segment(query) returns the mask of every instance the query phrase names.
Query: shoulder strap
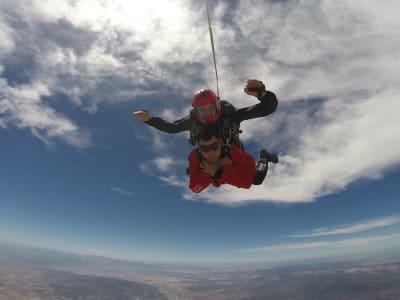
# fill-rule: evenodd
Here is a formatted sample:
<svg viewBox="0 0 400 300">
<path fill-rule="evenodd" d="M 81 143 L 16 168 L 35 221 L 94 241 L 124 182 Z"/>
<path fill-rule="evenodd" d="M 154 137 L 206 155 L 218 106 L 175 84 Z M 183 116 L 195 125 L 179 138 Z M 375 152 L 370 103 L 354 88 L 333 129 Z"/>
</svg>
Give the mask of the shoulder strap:
<svg viewBox="0 0 400 300">
<path fill-rule="evenodd" d="M 236 109 L 234 105 L 232 105 L 232 103 L 226 100 L 221 100 L 220 103 L 222 111 L 222 114 L 228 114 L 228 115 L 236 111 Z"/>
<path fill-rule="evenodd" d="M 192 122 L 189 137 L 188 142 L 193 146 L 195 146 L 196 142 L 195 141 L 195 137 L 200 126 L 202 126 L 200 122 L 193 116 L 191 119 L 192 119 Z"/>
</svg>

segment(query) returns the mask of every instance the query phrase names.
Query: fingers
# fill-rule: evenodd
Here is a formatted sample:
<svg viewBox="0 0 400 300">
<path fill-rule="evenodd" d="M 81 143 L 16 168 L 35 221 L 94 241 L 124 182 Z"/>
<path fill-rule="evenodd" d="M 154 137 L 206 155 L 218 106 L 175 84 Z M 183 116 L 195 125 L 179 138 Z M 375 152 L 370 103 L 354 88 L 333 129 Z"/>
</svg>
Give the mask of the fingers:
<svg viewBox="0 0 400 300">
<path fill-rule="evenodd" d="M 200 170 L 203 174 L 204 173 L 208 174 L 209 173 L 208 169 L 209 171 L 209 166 L 206 165 L 205 162 L 201 162 L 200 165 Z"/>
<path fill-rule="evenodd" d="M 263 92 L 265 92 L 265 86 L 263 82 L 256 79 L 251 79 L 247 81 L 244 91 L 247 94 L 252 96 L 261 97 L 263 96 Z"/>
<path fill-rule="evenodd" d="M 248 84 L 247 84 L 245 88 L 244 87 L 244 92 L 249 95 L 253 95 L 254 96 L 258 94 L 254 91 L 251 91 L 251 88 L 255 87 L 253 86 L 252 86 Z"/>
<path fill-rule="evenodd" d="M 211 176 L 214 176 L 219 166 L 216 164 L 212 164 L 206 161 L 200 163 L 200 171 L 203 173 L 207 174 Z"/>
<path fill-rule="evenodd" d="M 251 89 L 261 87 L 263 86 L 263 83 L 260 81 L 256 79 L 251 79 L 246 82 L 246 85 L 244 89 L 244 92 L 249 95 L 256 96 L 257 96 L 257 92 Z"/>
<path fill-rule="evenodd" d="M 232 160 L 230 158 L 226 157 L 225 157 L 218 162 L 219 167 L 230 166 L 232 165 Z"/>
<path fill-rule="evenodd" d="M 247 82 L 247 84 L 251 84 L 259 81 L 256 79 L 249 79 Z"/>
<path fill-rule="evenodd" d="M 141 121 L 145 122 L 149 120 L 150 118 L 148 113 L 144 111 L 136 111 L 131 114 Z"/>
<path fill-rule="evenodd" d="M 252 80 L 248 80 L 246 84 L 246 88 L 251 87 L 258 87 L 263 86 L 263 82 L 256 79 L 250 79 Z"/>
</svg>

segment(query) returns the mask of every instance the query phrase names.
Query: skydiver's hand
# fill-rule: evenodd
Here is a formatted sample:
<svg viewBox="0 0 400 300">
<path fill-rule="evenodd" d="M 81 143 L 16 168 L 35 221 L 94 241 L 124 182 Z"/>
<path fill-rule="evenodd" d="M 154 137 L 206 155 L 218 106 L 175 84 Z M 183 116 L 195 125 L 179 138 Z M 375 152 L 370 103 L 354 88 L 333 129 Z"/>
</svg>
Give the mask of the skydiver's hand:
<svg viewBox="0 0 400 300">
<path fill-rule="evenodd" d="M 136 117 L 139 120 L 143 122 L 146 122 L 150 120 L 150 115 L 145 111 L 135 111 L 137 112 L 133 112 L 132 115 Z"/>
<path fill-rule="evenodd" d="M 227 157 L 221 158 L 216 162 L 219 168 L 222 168 L 226 166 L 230 166 L 232 165 L 232 161 L 229 157 L 225 156 Z"/>
<path fill-rule="evenodd" d="M 248 80 L 244 89 L 244 92 L 249 95 L 254 96 L 259 98 L 265 95 L 266 92 L 264 83 L 263 82 L 256 79 L 252 80 Z"/>
<path fill-rule="evenodd" d="M 212 164 L 210 163 L 206 160 L 204 160 L 200 165 L 200 171 L 203 173 L 207 174 L 212 177 L 214 177 L 216 172 L 219 168 L 219 165 L 216 163 Z"/>
</svg>

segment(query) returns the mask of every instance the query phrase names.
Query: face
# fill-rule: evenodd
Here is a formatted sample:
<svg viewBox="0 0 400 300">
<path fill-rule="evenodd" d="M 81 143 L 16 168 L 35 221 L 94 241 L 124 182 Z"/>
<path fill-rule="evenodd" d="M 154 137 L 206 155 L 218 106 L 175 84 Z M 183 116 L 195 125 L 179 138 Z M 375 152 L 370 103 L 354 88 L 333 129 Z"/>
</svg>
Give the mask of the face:
<svg viewBox="0 0 400 300">
<path fill-rule="evenodd" d="M 200 116 L 205 119 L 213 116 L 216 114 L 216 106 L 214 103 L 210 103 L 198 107 L 197 109 Z"/>
<path fill-rule="evenodd" d="M 202 155 L 207 161 L 211 163 L 215 163 L 219 158 L 221 153 L 221 141 L 214 137 L 213 138 L 207 141 L 199 141 L 197 144 L 200 151 Z M 201 149 L 204 148 L 204 150 Z"/>
</svg>

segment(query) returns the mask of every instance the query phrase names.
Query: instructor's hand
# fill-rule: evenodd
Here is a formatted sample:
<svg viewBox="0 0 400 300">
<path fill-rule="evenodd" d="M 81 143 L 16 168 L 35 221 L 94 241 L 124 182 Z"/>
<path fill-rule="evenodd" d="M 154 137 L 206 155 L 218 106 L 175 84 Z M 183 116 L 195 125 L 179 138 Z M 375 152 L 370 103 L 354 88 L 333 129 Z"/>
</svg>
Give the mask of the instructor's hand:
<svg viewBox="0 0 400 300">
<path fill-rule="evenodd" d="M 149 114 L 145 111 L 135 111 L 137 112 L 133 112 L 132 115 L 134 116 L 139 120 L 143 122 L 146 122 L 150 120 L 150 118 Z"/>
<path fill-rule="evenodd" d="M 258 79 L 254 79 L 252 80 L 248 80 L 244 89 L 244 92 L 249 95 L 254 96 L 259 98 L 265 95 L 266 92 L 265 87 L 265 86 L 262 81 L 256 80 Z"/>
</svg>

